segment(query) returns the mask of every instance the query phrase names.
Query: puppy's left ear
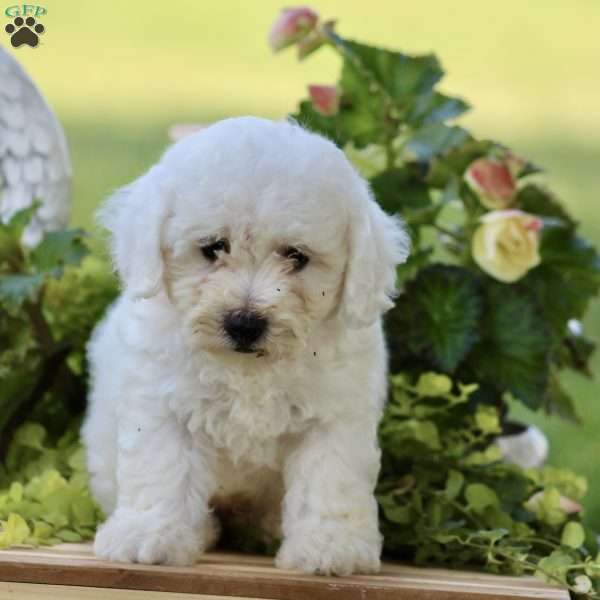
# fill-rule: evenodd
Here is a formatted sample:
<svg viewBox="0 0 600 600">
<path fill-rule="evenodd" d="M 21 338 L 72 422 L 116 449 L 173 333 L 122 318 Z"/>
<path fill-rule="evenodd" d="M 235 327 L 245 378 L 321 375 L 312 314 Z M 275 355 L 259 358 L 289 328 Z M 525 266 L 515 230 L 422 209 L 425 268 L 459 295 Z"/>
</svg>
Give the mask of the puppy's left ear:
<svg viewBox="0 0 600 600">
<path fill-rule="evenodd" d="M 353 207 L 350 221 L 349 256 L 342 302 L 342 308 L 351 328 L 359 328 L 369 326 L 386 311 L 393 306 L 393 299 L 396 293 L 396 267 L 407 260 L 410 249 L 410 238 L 400 217 L 387 215 L 372 197 L 366 188 L 365 195 L 361 207 Z"/>
<path fill-rule="evenodd" d="M 162 289 L 164 270 L 162 251 L 162 240 L 164 225 L 170 210 L 170 205 L 163 168 L 159 165 L 153 167 L 137 180 L 114 193 L 98 213 L 98 220 L 111 233 L 111 248 L 114 264 L 126 293 L 137 299 L 155 296 Z"/>
</svg>

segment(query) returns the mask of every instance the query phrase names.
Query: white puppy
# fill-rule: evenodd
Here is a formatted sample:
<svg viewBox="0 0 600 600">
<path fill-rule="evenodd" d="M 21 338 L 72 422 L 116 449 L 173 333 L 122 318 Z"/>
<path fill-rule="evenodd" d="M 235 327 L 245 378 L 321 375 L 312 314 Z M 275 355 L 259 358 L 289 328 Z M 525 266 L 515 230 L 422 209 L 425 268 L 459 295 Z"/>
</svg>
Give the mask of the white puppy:
<svg viewBox="0 0 600 600">
<path fill-rule="evenodd" d="M 376 432 L 386 394 L 386 354 L 380 315 L 392 305 L 396 265 L 406 259 L 409 241 L 399 221 L 384 214 L 369 193 L 368 187 L 333 143 L 298 126 L 247 117 L 223 121 L 176 143 L 150 171 L 111 198 L 100 215 L 111 233 L 114 258 L 124 291 L 96 331 L 88 349 L 93 379 L 88 414 L 83 431 L 93 492 L 109 517 L 96 535 L 95 552 L 107 560 L 184 565 L 192 563 L 216 540 L 218 530 L 213 509 L 223 503 L 242 502 L 267 534 L 282 539 L 276 565 L 329 575 L 377 571 L 381 547 L 377 505 L 373 494 L 380 458 Z"/>
</svg>

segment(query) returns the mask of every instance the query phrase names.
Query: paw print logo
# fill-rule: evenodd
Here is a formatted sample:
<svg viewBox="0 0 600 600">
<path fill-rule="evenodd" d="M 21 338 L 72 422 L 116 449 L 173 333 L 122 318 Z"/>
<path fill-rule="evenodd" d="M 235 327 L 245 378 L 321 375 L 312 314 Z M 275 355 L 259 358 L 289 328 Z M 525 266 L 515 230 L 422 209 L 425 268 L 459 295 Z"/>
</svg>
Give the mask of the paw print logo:
<svg viewBox="0 0 600 600">
<path fill-rule="evenodd" d="M 39 43 L 39 35 L 45 33 L 45 27 L 40 23 L 36 23 L 36 20 L 30 16 L 25 19 L 19 16 L 14 19 L 12 23 L 7 24 L 5 28 L 6 33 L 10 35 L 10 39 L 12 46 L 16 48 L 24 45 L 28 45 L 34 49 Z"/>
</svg>

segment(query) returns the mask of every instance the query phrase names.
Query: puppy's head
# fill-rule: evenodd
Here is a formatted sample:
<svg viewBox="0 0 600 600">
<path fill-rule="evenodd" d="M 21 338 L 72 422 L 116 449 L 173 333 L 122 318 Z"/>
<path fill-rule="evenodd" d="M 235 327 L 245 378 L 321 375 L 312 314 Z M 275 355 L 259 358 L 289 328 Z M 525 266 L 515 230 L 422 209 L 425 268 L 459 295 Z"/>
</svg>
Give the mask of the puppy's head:
<svg viewBox="0 0 600 600">
<path fill-rule="evenodd" d="M 409 242 L 399 220 L 386 215 L 371 197 L 367 186 L 334 144 L 291 123 L 277 123 L 255 118 L 237 118 L 220 122 L 175 144 L 158 164 L 134 183 L 115 194 L 100 215 L 112 234 L 113 256 L 126 293 L 142 299 L 164 292 L 178 311 L 186 335 L 194 345 L 214 353 L 263 355 L 274 359 L 290 355 L 304 347 L 311 332 L 330 319 L 341 319 L 351 327 L 370 326 L 391 304 L 397 264 L 406 260 Z"/>
</svg>

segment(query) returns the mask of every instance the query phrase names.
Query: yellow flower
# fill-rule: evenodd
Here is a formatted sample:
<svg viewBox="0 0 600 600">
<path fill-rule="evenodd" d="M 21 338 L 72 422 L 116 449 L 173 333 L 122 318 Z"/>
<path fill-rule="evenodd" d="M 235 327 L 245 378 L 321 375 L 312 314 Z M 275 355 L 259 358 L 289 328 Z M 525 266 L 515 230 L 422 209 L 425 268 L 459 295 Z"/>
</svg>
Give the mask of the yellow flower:
<svg viewBox="0 0 600 600">
<path fill-rule="evenodd" d="M 481 269 L 496 279 L 508 283 L 513 282 L 521 278 L 532 268 L 540 263 L 539 246 L 539 232 L 542 226 L 542 220 L 535 216 L 518 210 L 503 210 L 487 213 L 481 220 L 481 224 L 474 233 L 472 244 L 472 252 L 474 259 Z"/>
</svg>

